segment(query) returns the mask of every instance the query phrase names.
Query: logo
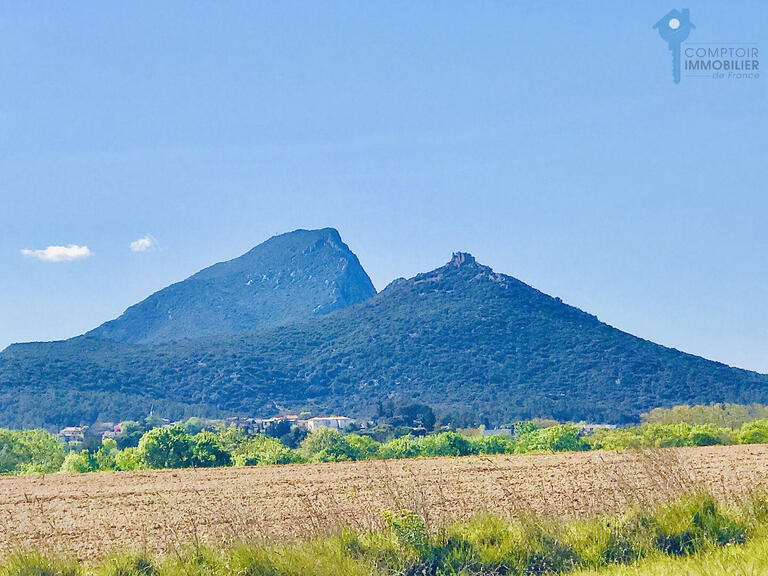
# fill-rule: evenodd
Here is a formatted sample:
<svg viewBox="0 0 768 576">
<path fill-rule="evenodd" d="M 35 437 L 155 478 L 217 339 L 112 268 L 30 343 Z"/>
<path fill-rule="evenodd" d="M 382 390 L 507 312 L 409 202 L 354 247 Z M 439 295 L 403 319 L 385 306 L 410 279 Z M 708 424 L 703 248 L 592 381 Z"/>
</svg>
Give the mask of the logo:
<svg viewBox="0 0 768 576">
<path fill-rule="evenodd" d="M 681 74 L 681 45 L 688 38 L 690 31 L 696 27 L 690 20 L 690 13 L 689 9 L 684 9 L 680 11 L 673 9 L 654 25 L 661 37 L 667 44 L 669 49 L 672 53 L 672 57 L 673 79 L 676 84 L 680 82 Z"/>
<path fill-rule="evenodd" d="M 672 54 L 672 76 L 675 84 L 680 83 L 682 77 L 694 79 L 698 78 L 740 80 L 759 79 L 759 50 L 756 43 L 748 42 L 686 42 L 690 34 L 696 27 L 691 20 L 689 9 L 672 9 L 653 26 Z"/>
</svg>

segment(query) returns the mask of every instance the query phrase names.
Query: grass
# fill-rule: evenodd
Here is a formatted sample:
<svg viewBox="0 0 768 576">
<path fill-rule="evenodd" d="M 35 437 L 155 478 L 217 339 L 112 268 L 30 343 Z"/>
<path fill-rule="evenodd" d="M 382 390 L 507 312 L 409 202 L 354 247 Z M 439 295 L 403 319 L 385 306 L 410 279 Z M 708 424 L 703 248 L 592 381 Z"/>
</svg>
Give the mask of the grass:
<svg viewBox="0 0 768 576">
<path fill-rule="evenodd" d="M 216 550 L 198 543 L 176 547 L 172 553 L 157 559 L 145 553 L 121 552 L 91 565 L 64 558 L 47 558 L 36 553 L 11 555 L 0 566 L 0 576 L 334 576 L 399 575 L 406 576 L 578 574 L 612 575 L 697 574 L 768 574 L 768 498 L 753 497 L 736 506 L 722 507 L 706 494 L 695 494 L 654 510 L 633 509 L 623 514 L 588 520 L 566 522 L 523 514 L 509 520 L 485 512 L 466 521 L 449 524 L 430 531 L 421 516 L 409 510 L 383 511 L 386 529 L 372 532 L 342 531 L 333 536 L 303 542 L 287 543 L 247 542 Z"/>
<path fill-rule="evenodd" d="M 762 576 L 768 573 L 768 539 L 761 538 L 740 546 L 729 546 L 712 549 L 686 557 L 675 557 L 655 555 L 635 564 L 612 566 L 601 569 L 591 569 L 574 572 L 571 576 L 737 576 Z"/>
</svg>

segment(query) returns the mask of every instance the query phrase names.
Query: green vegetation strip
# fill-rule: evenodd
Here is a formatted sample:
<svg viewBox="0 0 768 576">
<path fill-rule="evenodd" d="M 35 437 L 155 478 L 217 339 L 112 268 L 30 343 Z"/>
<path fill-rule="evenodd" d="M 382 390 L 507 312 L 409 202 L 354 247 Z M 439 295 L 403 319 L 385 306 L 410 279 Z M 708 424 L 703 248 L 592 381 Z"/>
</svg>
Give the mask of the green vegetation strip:
<svg viewBox="0 0 768 576">
<path fill-rule="evenodd" d="M 0 568 L 1 576 L 220 576 L 231 575 L 256 576 L 436 575 L 488 575 L 561 574 L 589 570 L 602 574 L 677 574 L 683 571 L 662 572 L 673 567 L 720 566 L 722 574 L 737 573 L 737 563 L 756 565 L 750 551 L 761 555 L 760 568 L 768 567 L 765 551 L 768 521 L 768 499 L 755 496 L 737 506 L 722 508 L 709 495 L 691 495 L 676 503 L 651 511 L 633 510 L 622 515 L 569 523 L 537 518 L 533 516 L 504 519 L 485 513 L 466 521 L 430 530 L 420 516 L 408 510 L 383 511 L 387 528 L 371 533 L 345 531 L 330 537 L 302 543 L 284 544 L 244 543 L 218 550 L 199 545 L 180 546 L 162 559 L 135 552 L 118 553 L 92 566 L 72 560 L 47 558 L 33 553 L 18 553 L 7 558 Z M 674 559 L 690 557 L 685 563 Z M 741 548 L 749 540 L 749 548 Z M 615 571 L 604 569 L 619 566 Z"/>
<path fill-rule="evenodd" d="M 526 453 L 605 449 L 616 450 L 638 448 L 768 443 L 768 418 L 744 423 L 738 428 L 728 428 L 714 424 L 652 423 L 628 428 L 599 430 L 590 436 L 581 436 L 577 425 L 563 424 L 541 427 L 531 422 L 517 423 L 513 436 L 469 436 L 454 432 L 444 432 L 422 436 L 406 435 L 380 443 L 364 431 L 345 434 L 333 429 L 321 429 L 303 438 L 294 449 L 277 439 L 261 435 L 249 435 L 233 426 L 215 431 L 205 430 L 192 434 L 182 425 L 154 428 L 133 437 L 137 445 L 118 444 L 126 438 L 105 439 L 97 449 L 88 450 L 66 445 L 44 430 L 0 430 L 0 474 L 50 473 L 60 471 L 69 473 L 116 470 L 285 464 L 301 462 L 322 462 L 483 454 Z"/>
</svg>

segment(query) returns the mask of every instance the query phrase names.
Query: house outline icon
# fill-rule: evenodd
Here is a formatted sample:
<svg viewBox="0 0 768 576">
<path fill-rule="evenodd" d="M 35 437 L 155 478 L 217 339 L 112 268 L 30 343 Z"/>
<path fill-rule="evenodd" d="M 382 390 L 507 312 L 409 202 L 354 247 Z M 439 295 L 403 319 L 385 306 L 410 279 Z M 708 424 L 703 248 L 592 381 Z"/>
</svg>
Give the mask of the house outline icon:
<svg viewBox="0 0 768 576">
<path fill-rule="evenodd" d="M 696 27 L 690 20 L 690 10 L 686 8 L 681 10 L 672 9 L 652 27 L 657 29 L 661 37 L 667 44 L 669 49 L 673 55 L 673 79 L 675 84 L 680 83 L 681 54 L 681 45 L 688 38 L 690 31 Z"/>
<path fill-rule="evenodd" d="M 695 29 L 695 25 L 690 21 L 690 10 L 686 8 L 681 10 L 672 9 L 652 27 L 658 30 L 663 40 L 670 44 L 670 49 L 672 49 L 672 44 L 682 43 L 688 36 L 691 30 Z M 672 28 L 671 23 L 673 19 L 680 23 L 677 28 Z"/>
</svg>

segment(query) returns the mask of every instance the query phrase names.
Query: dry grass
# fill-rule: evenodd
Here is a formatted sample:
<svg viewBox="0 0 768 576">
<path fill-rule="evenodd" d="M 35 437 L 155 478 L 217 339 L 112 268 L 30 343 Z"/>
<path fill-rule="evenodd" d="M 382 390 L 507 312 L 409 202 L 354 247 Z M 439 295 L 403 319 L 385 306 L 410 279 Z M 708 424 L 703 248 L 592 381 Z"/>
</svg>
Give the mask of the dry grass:
<svg viewBox="0 0 768 576">
<path fill-rule="evenodd" d="M 72 554 L 81 559 L 98 559 L 118 549 L 135 549 L 169 554 L 182 542 L 224 544 L 244 539 L 307 538 L 335 531 L 343 525 L 365 530 L 380 526 L 382 508 L 414 510 L 435 526 L 485 510 L 512 517 L 522 513 L 565 518 L 585 518 L 622 511 L 633 505 L 652 506 L 679 498 L 683 493 L 704 489 L 723 501 L 734 500 L 768 484 L 768 444 L 655 450 L 651 452 L 590 452 L 537 455 L 420 459 L 240 468 L 14 477 L 0 478 L 0 554 L 23 548 L 58 554 Z"/>
</svg>

